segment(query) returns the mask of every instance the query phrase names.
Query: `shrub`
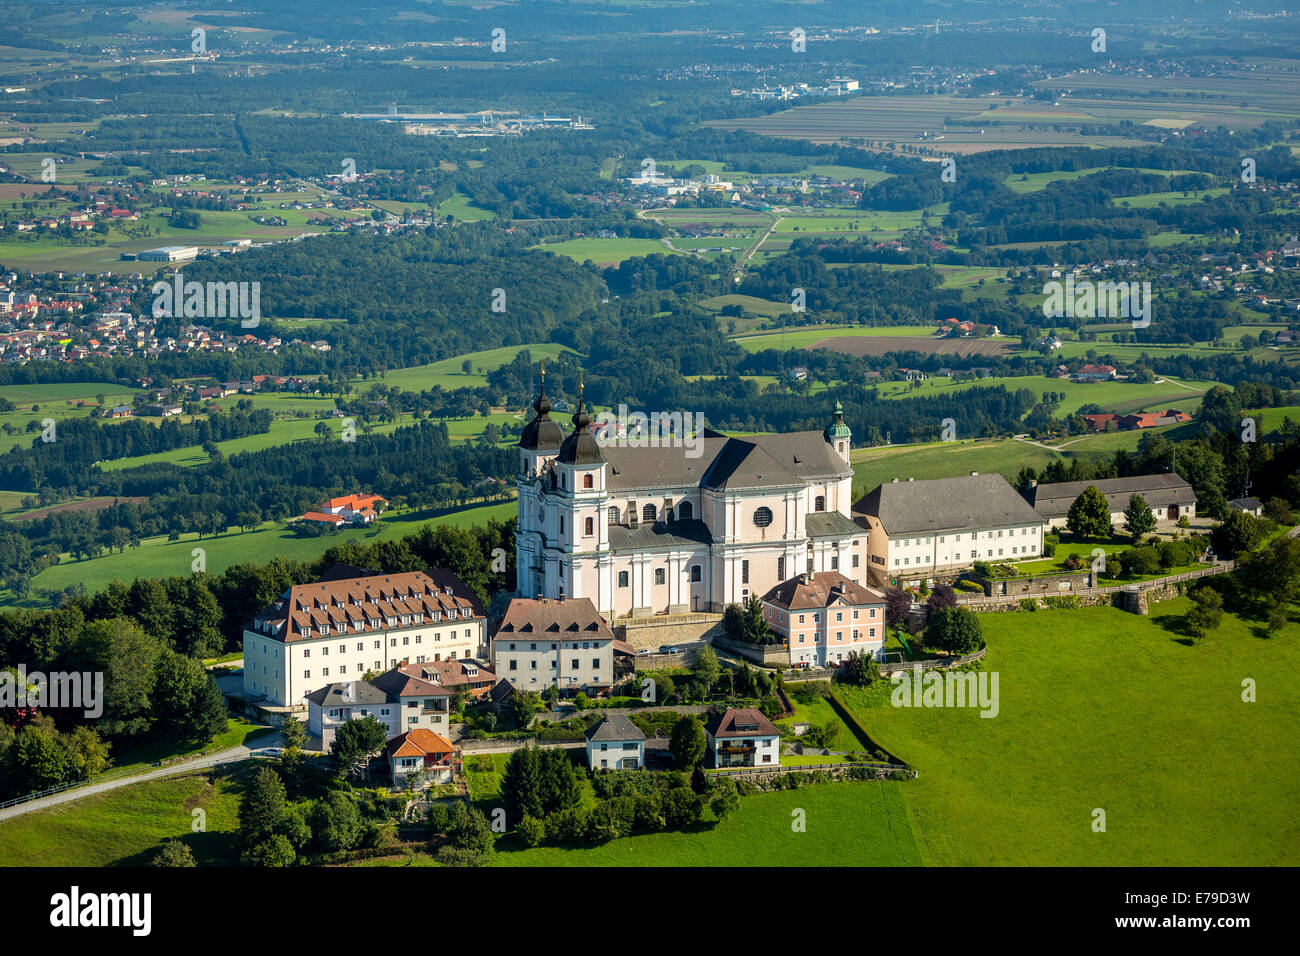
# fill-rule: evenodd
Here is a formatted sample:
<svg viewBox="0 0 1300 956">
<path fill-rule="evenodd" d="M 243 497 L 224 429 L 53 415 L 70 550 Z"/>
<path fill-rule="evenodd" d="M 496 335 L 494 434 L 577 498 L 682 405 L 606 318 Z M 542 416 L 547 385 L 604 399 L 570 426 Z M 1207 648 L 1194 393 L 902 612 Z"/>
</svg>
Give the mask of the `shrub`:
<svg viewBox="0 0 1300 956">
<path fill-rule="evenodd" d="M 1049 596 L 1044 599 L 1047 607 L 1057 609 L 1077 609 L 1081 606 L 1079 598 L 1073 595 L 1064 595 L 1062 596 Z"/>
<path fill-rule="evenodd" d="M 1126 550 L 1117 557 L 1123 574 L 1129 577 L 1153 574 L 1158 572 L 1160 568 L 1160 555 L 1156 548 L 1144 546 Z"/>
<path fill-rule="evenodd" d="M 519 842 L 528 847 L 538 847 L 546 837 L 546 825 L 536 817 L 524 817 L 515 828 L 515 835 L 519 837 Z"/>
<path fill-rule="evenodd" d="M 968 608 L 942 608 L 932 616 L 925 630 L 925 644 L 953 653 L 961 654 L 968 653 L 978 649 L 982 642 L 982 628 L 977 614 Z"/>
<path fill-rule="evenodd" d="M 1084 566 L 1084 562 L 1077 552 L 1071 552 L 1069 556 L 1062 562 L 1062 566 L 1067 570 L 1081 570 Z"/>
<path fill-rule="evenodd" d="M 1037 611 L 1039 606 L 1036 598 L 1023 598 L 1018 601 L 1020 609 L 1026 611 Z"/>
</svg>

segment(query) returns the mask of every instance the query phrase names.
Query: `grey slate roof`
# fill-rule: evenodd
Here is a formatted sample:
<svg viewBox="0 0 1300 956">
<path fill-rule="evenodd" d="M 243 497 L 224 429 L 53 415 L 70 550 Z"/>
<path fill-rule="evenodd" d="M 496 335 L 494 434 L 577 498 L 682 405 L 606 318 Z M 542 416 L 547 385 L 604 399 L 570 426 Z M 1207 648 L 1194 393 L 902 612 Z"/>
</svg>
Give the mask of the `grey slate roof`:
<svg viewBox="0 0 1300 956">
<path fill-rule="evenodd" d="M 1020 496 L 999 473 L 881 484 L 854 504 L 854 513 L 875 517 L 890 536 L 914 533 L 924 534 L 1016 525 L 1042 525 L 1043 517 Z"/>
<path fill-rule="evenodd" d="M 713 541 L 707 526 L 701 519 L 689 519 L 670 523 L 658 522 L 651 524 L 641 524 L 636 528 L 611 524 L 608 529 L 610 550 L 614 552 L 629 551 L 640 551 L 660 547 L 689 546 L 697 544 L 709 545 Z"/>
<path fill-rule="evenodd" d="M 851 474 L 851 469 L 834 452 L 822 431 L 811 431 L 730 438 L 707 429 L 693 449 L 700 454 L 690 458 L 687 448 L 673 445 L 671 440 L 643 447 L 607 443 L 601 447 L 609 466 L 606 473 L 607 488 L 612 491 L 703 486 L 720 489 L 797 487 L 812 479 L 842 477 Z"/>
<path fill-rule="evenodd" d="M 588 729 L 585 736 L 588 741 L 622 741 L 645 740 L 645 734 L 627 717 L 623 715 L 608 715 Z"/>
<path fill-rule="evenodd" d="M 386 692 L 365 681 L 358 680 L 332 683 L 305 695 L 308 700 L 324 708 L 346 707 L 356 705 L 368 705 L 388 703 L 390 698 Z"/>
<path fill-rule="evenodd" d="M 1250 511 L 1259 510 L 1264 507 L 1263 503 L 1254 498 L 1242 498 L 1238 499 L 1234 499 L 1228 502 L 1229 507 L 1244 511 Z"/>
<path fill-rule="evenodd" d="M 1112 512 L 1124 511 L 1132 494 L 1141 494 L 1152 509 L 1175 504 L 1193 506 L 1196 500 L 1194 490 L 1184 479 L 1173 473 L 1096 480 L 1039 484 L 1029 490 L 1027 497 L 1031 505 L 1045 518 L 1066 517 L 1072 504 L 1090 484 L 1106 497 Z"/>
<path fill-rule="evenodd" d="M 811 537 L 842 537 L 852 535 L 863 534 L 865 530 L 837 510 L 827 512 L 811 512 L 806 516 L 805 523 L 807 534 Z"/>
</svg>

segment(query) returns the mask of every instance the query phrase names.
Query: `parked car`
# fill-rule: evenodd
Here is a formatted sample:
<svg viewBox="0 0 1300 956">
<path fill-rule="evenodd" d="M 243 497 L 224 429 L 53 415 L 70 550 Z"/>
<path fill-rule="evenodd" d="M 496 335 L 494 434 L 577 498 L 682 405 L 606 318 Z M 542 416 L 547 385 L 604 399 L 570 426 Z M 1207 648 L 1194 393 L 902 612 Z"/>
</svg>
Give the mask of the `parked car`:
<svg viewBox="0 0 1300 956">
<path fill-rule="evenodd" d="M 677 654 L 681 652 L 679 647 L 668 645 L 659 646 L 658 652 L 662 654 Z"/>
<path fill-rule="evenodd" d="M 637 656 L 651 655 L 652 651 L 648 648 L 644 648 L 637 651 Z"/>
</svg>

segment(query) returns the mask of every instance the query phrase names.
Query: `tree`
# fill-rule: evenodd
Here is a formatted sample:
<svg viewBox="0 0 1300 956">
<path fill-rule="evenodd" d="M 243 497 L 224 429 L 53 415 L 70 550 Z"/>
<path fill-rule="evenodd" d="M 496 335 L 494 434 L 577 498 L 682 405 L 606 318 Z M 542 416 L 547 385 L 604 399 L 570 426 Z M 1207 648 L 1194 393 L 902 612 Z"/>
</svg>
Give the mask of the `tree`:
<svg viewBox="0 0 1300 956">
<path fill-rule="evenodd" d="M 1154 531 L 1156 524 L 1155 516 L 1142 495 L 1133 493 L 1124 512 L 1124 530 L 1137 542 L 1144 535 Z"/>
<path fill-rule="evenodd" d="M 296 852 L 290 841 L 282 834 L 273 834 L 265 840 L 251 847 L 242 854 L 241 860 L 246 866 L 259 867 L 282 867 L 292 865 L 296 859 Z"/>
<path fill-rule="evenodd" d="M 1266 549 L 1251 558 L 1246 568 L 1246 573 L 1240 576 L 1248 592 L 1260 600 L 1279 608 L 1295 602 L 1300 595 L 1300 538 L 1282 537 L 1275 541 Z"/>
<path fill-rule="evenodd" d="M 676 722 L 670 735 L 669 748 L 674 757 L 677 768 L 681 770 L 693 770 L 703 757 L 706 749 L 706 740 L 699 721 L 689 715 L 684 715 Z"/>
<path fill-rule="evenodd" d="M 739 808 L 740 800 L 734 781 L 722 779 L 714 789 L 712 798 L 708 804 L 718 821 L 725 819 L 730 813 Z"/>
<path fill-rule="evenodd" d="M 1106 538 L 1112 536 L 1113 530 L 1111 522 L 1109 505 L 1104 495 L 1093 485 L 1089 485 L 1072 504 L 1067 515 L 1067 526 L 1071 532 L 1082 538 Z"/>
<path fill-rule="evenodd" d="M 355 776 L 362 776 L 372 759 L 382 751 L 387 740 L 386 729 L 372 714 L 364 718 L 345 721 L 337 730 L 331 748 L 331 754 L 340 773 L 349 773 Z"/>
<path fill-rule="evenodd" d="M 721 668 L 716 655 L 710 646 L 706 645 L 698 652 L 696 660 L 692 668 L 692 673 L 706 688 L 706 692 L 710 692 L 721 674 Z"/>
<path fill-rule="evenodd" d="M 1223 599 L 1221 594 L 1212 587 L 1202 586 L 1190 594 L 1193 604 L 1185 616 L 1185 622 L 1197 641 L 1203 640 L 1210 632 L 1220 625 L 1223 615 Z"/>
<path fill-rule="evenodd" d="M 227 728 L 227 713 L 223 698 L 212 676 L 198 660 L 166 649 L 157 664 L 154 694 L 154 718 L 169 736 L 205 743 Z"/>
<path fill-rule="evenodd" d="M 887 627 L 893 627 L 906 623 L 912 602 L 910 596 L 900 587 L 896 586 L 885 591 L 885 605 L 886 623 Z"/>
<path fill-rule="evenodd" d="M 956 592 L 950 584 L 942 583 L 936 585 L 933 591 L 926 599 L 927 610 L 931 614 L 943 607 L 957 607 Z"/>
<path fill-rule="evenodd" d="M 478 853 L 488 853 L 493 847 L 493 836 L 491 826 L 486 816 L 476 808 L 469 808 L 463 803 L 457 803 L 452 811 L 450 825 L 447 832 L 447 842 L 457 849 Z"/>
<path fill-rule="evenodd" d="M 972 653 L 982 645 L 982 628 L 977 614 L 968 608 L 942 608 L 929 619 L 925 632 L 925 643 L 930 646 L 956 654 Z"/>
<path fill-rule="evenodd" d="M 280 830 L 284 822 L 286 810 L 284 785 L 277 773 L 271 769 L 264 767 L 257 772 L 241 800 L 239 810 L 240 835 L 246 847 L 252 848 L 264 842 Z"/>
<path fill-rule="evenodd" d="M 1253 551 L 1265 537 L 1269 524 L 1245 512 L 1233 511 L 1210 533 L 1216 552 L 1223 558 L 1231 558 Z"/>
<path fill-rule="evenodd" d="M 531 816 L 524 816 L 519 822 L 515 829 L 516 835 L 525 846 L 531 848 L 540 845 L 545 837 L 545 824 L 540 820 Z"/>
<path fill-rule="evenodd" d="M 155 867 L 195 867 L 196 865 L 193 855 L 188 846 L 176 839 L 168 839 L 162 843 L 158 852 L 151 861 L 151 865 Z"/>
<path fill-rule="evenodd" d="M 313 802 L 309 816 L 309 823 L 317 849 L 330 852 L 352 849 L 360 839 L 362 828 L 361 816 L 355 800 L 343 791 L 333 790 L 325 798 Z"/>
<path fill-rule="evenodd" d="M 868 686 L 880 677 L 879 665 L 873 654 L 851 651 L 845 660 L 841 679 L 845 683 L 861 686 Z"/>
</svg>

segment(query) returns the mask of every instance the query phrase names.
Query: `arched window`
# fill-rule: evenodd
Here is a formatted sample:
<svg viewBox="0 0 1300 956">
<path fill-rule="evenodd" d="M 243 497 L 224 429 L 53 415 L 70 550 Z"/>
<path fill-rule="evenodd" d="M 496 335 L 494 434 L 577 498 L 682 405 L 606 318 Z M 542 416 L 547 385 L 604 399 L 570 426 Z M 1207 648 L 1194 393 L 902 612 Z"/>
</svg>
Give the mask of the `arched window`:
<svg viewBox="0 0 1300 956">
<path fill-rule="evenodd" d="M 654 568 L 654 581 L 655 585 L 661 585 L 665 584 L 666 577 L 665 568 Z"/>
<path fill-rule="evenodd" d="M 657 511 L 656 506 L 652 503 L 647 503 L 642 509 L 642 520 L 645 522 L 655 522 L 657 515 Z"/>
<path fill-rule="evenodd" d="M 753 520 L 756 527 L 765 528 L 771 524 L 773 518 L 773 514 L 771 510 L 764 505 L 755 510 Z"/>
<path fill-rule="evenodd" d="M 563 515 L 559 515 L 559 534 L 562 536 L 565 532 L 565 519 Z"/>
<path fill-rule="evenodd" d="M 593 476 L 589 473 L 583 475 L 583 489 L 589 489 L 593 487 Z"/>
<path fill-rule="evenodd" d="M 586 536 L 590 536 L 594 534 L 594 518 L 586 516 L 584 526 L 584 533 Z"/>
<path fill-rule="evenodd" d="M 817 512 L 821 512 L 825 511 L 825 496 L 816 496 L 814 506 L 814 510 Z"/>
<path fill-rule="evenodd" d="M 608 521 L 611 525 L 615 525 L 619 524 L 620 518 L 620 512 L 618 506 L 610 506 L 607 511 Z"/>
<path fill-rule="evenodd" d="M 677 516 L 679 520 L 689 520 L 693 519 L 693 507 L 690 501 L 681 501 L 677 507 Z"/>
</svg>

